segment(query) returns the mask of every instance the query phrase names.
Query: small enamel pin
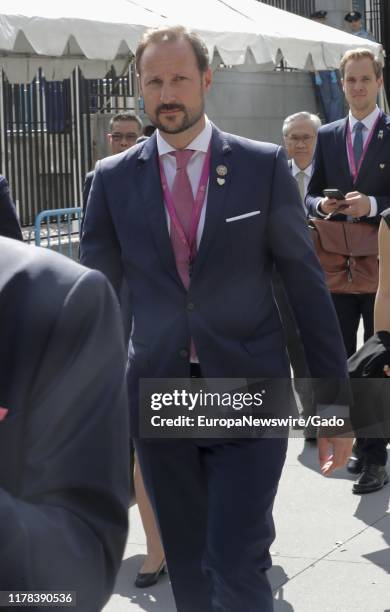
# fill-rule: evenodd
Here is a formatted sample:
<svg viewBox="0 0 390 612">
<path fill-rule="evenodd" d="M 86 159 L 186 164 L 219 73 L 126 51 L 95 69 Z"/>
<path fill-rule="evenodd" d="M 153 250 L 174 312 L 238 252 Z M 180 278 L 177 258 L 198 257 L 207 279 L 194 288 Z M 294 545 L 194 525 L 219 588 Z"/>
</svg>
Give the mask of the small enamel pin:
<svg viewBox="0 0 390 612">
<path fill-rule="evenodd" d="M 379 164 L 380 169 L 383 170 L 385 168 L 385 164 L 384 163 L 380 163 L 382 164 Z"/>
<path fill-rule="evenodd" d="M 218 185 L 222 186 L 225 182 L 225 178 L 224 178 L 227 174 L 228 170 L 226 166 L 221 164 L 216 167 L 216 172 L 218 176 L 217 177 L 217 181 Z"/>
<path fill-rule="evenodd" d="M 216 172 L 218 176 L 223 177 L 227 175 L 228 170 L 226 166 L 221 164 L 216 167 Z"/>
<path fill-rule="evenodd" d="M 383 130 L 380 130 L 378 133 L 378 139 L 383 139 Z"/>
</svg>

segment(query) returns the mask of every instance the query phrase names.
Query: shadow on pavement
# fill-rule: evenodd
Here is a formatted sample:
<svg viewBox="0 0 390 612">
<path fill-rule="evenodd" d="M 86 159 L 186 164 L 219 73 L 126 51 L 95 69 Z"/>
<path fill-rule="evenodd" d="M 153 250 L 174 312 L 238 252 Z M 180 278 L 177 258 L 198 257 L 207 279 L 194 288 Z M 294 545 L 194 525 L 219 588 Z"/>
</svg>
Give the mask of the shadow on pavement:
<svg viewBox="0 0 390 612">
<path fill-rule="evenodd" d="M 363 521 L 372 528 L 378 529 L 382 534 L 384 542 L 384 548 L 377 551 L 362 555 L 365 558 L 390 574 L 390 517 L 389 513 L 390 495 L 390 485 L 388 484 L 381 490 L 374 493 L 361 496 L 358 506 L 355 513 L 356 517 Z M 373 522 L 373 510 L 381 517 Z"/>
<path fill-rule="evenodd" d="M 128 558 L 124 560 L 117 578 L 116 585 L 113 593 L 129 600 L 129 603 L 136 605 L 142 610 L 146 612 L 175 612 L 176 608 L 174 602 L 168 576 L 164 575 L 159 581 L 157 585 L 144 590 L 134 587 L 133 583 L 137 572 L 145 556 L 140 554 Z M 290 603 L 284 600 L 283 586 L 288 582 L 288 577 L 281 566 L 276 565 L 269 570 L 268 575 L 273 592 L 274 602 L 274 612 L 292 612 L 295 610 Z"/>
<path fill-rule="evenodd" d="M 289 602 L 284 599 L 284 592 L 283 587 L 288 581 L 288 577 L 285 571 L 282 567 L 274 564 L 268 573 L 268 577 L 270 581 L 273 592 L 274 602 L 274 612 L 293 612 L 294 610 L 293 606 Z"/>
</svg>

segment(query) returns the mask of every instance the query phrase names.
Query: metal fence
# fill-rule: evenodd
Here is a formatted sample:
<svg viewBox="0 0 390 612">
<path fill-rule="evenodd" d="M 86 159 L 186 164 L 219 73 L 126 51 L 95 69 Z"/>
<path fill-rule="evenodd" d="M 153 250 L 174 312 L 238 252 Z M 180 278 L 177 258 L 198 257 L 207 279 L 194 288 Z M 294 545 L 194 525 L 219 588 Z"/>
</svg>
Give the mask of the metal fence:
<svg viewBox="0 0 390 612">
<path fill-rule="evenodd" d="M 365 18 L 365 27 L 374 35 L 375 39 L 383 45 L 386 55 L 387 60 L 385 63 L 384 69 L 385 87 L 388 100 L 390 100 L 390 4 L 389 0 L 365 0 L 364 4 L 359 8 L 363 8 L 362 13 Z"/>
<path fill-rule="evenodd" d="M 36 215 L 42 210 L 80 206 L 82 199 L 82 188 L 86 172 L 94 167 L 94 143 L 96 128 L 96 114 L 111 114 L 125 109 L 134 108 L 133 79 L 130 69 L 125 76 L 117 77 L 112 72 L 103 80 L 86 80 L 77 68 L 70 78 L 63 81 L 46 81 L 41 69 L 30 84 L 10 84 L 3 72 L 0 76 L 0 172 L 7 176 L 18 211 L 22 226 L 33 225 Z"/>
<path fill-rule="evenodd" d="M 77 260 L 81 229 L 82 210 L 81 206 L 76 208 L 66 208 L 54 210 L 45 210 L 40 212 L 37 216 L 35 220 L 34 230 L 30 230 L 28 242 L 32 242 L 33 235 L 36 246 L 42 246 L 56 251 Z"/>
<path fill-rule="evenodd" d="M 260 0 L 265 3 L 273 6 L 305 17 L 309 17 L 311 13 L 315 12 L 315 0 Z"/>
</svg>

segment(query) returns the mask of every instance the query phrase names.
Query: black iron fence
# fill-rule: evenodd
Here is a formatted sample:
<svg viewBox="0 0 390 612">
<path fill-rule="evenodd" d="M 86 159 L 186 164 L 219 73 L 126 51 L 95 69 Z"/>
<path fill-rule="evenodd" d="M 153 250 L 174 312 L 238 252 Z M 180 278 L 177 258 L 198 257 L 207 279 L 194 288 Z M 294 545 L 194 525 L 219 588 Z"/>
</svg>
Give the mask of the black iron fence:
<svg viewBox="0 0 390 612">
<path fill-rule="evenodd" d="M 385 88 L 388 99 L 390 100 L 390 4 L 389 0 L 365 0 L 364 8 L 366 9 L 362 13 L 365 18 L 365 27 L 374 35 L 375 39 L 383 45 L 386 55 L 386 62 L 384 68 Z"/>
<path fill-rule="evenodd" d="M 133 82 L 130 72 L 125 76 L 117 77 L 112 72 L 105 79 L 95 80 L 84 79 L 80 71 L 76 69 L 70 78 L 63 81 L 47 82 L 41 70 L 30 84 L 10 84 L 3 73 L 0 80 L 0 172 L 6 176 L 10 184 L 13 197 L 16 203 L 22 225 L 32 225 L 36 215 L 42 210 L 80 206 L 85 173 L 92 168 L 97 157 L 94 153 L 95 135 L 97 131 L 96 115 L 108 115 L 134 107 Z"/>
<path fill-rule="evenodd" d="M 315 0 L 259 0 L 267 4 L 268 4 L 278 8 L 284 10 L 306 17 L 309 17 L 311 13 L 315 12 Z"/>
</svg>

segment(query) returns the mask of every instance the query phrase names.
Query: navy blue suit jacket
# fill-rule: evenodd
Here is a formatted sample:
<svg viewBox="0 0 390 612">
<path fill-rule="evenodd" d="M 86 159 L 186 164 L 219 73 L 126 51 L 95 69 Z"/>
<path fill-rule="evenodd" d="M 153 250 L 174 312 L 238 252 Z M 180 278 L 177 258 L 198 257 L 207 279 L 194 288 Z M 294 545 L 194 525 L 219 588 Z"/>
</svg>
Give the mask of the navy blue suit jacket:
<svg viewBox="0 0 390 612">
<path fill-rule="evenodd" d="M 306 205 L 311 216 L 319 216 L 316 209 L 319 198 L 323 197 L 323 188 L 338 188 L 345 194 L 352 191 L 358 191 L 366 195 L 376 197 L 378 208 L 378 214 L 374 217 L 364 217 L 363 221 L 378 224 L 380 219 L 380 213 L 390 207 L 390 116 L 383 114 L 378 122 L 361 167 L 355 185 L 351 177 L 346 149 L 346 133 L 348 117 L 319 128 L 313 171 L 306 198 Z M 345 215 L 336 215 L 333 220 L 345 220 Z"/>
<path fill-rule="evenodd" d="M 0 406 L 9 411 L 0 422 L 0 590 L 77 590 L 77 611 L 94 612 L 101 609 L 112 591 L 126 540 L 129 491 L 129 441 L 127 404 L 124 383 L 124 352 L 118 307 L 110 286 L 101 274 L 88 270 L 66 258 L 52 252 L 0 237 Z"/>
<path fill-rule="evenodd" d="M 81 259 L 84 264 L 104 272 L 118 292 L 123 275 L 130 289 L 133 309 L 133 326 L 129 351 L 131 381 L 143 377 L 185 377 L 189 375 L 189 356 L 190 336 L 194 341 L 204 377 L 281 377 L 290 375 L 282 328 L 271 285 L 272 270 L 274 263 L 281 275 L 301 333 L 311 373 L 318 377 L 346 377 L 346 359 L 338 323 L 309 234 L 295 179 L 291 175 L 282 148 L 223 133 L 213 126 L 209 185 L 205 225 L 194 267 L 189 292 L 184 287 L 177 272 L 168 230 L 159 171 L 155 136 L 123 153 L 98 161 L 88 204 L 81 244 Z M 217 184 L 217 165 L 226 165 L 227 172 L 224 185 Z M 230 221 L 226 220 L 251 212 L 255 214 Z"/>
<path fill-rule="evenodd" d="M 16 214 L 15 207 L 10 196 L 8 183 L 4 176 L 0 175 L 0 235 L 6 237 L 23 240 L 23 238 L 19 223 Z"/>
</svg>

